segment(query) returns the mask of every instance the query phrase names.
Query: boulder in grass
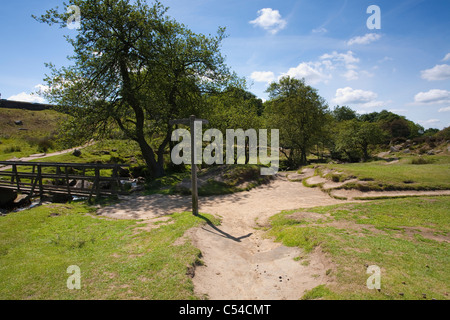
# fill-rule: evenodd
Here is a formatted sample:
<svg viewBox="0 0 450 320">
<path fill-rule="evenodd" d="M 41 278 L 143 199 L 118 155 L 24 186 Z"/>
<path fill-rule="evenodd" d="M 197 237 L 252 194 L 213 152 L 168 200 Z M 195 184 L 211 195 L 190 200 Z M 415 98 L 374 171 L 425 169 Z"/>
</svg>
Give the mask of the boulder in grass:
<svg viewBox="0 0 450 320">
<path fill-rule="evenodd" d="M 75 149 L 72 154 L 77 157 L 80 157 L 81 155 L 81 151 L 79 149 Z"/>
<path fill-rule="evenodd" d="M 21 120 L 18 120 L 14 121 L 15 125 L 23 125 L 23 121 Z"/>
<path fill-rule="evenodd" d="M 398 148 L 395 146 L 391 146 L 390 148 L 390 152 L 399 152 L 399 148 Z"/>
<path fill-rule="evenodd" d="M 17 197 L 17 192 L 14 190 L 10 189 L 6 189 L 0 188 L 0 207 L 4 207 L 5 208 L 9 206 L 13 205 L 14 201 Z"/>
</svg>

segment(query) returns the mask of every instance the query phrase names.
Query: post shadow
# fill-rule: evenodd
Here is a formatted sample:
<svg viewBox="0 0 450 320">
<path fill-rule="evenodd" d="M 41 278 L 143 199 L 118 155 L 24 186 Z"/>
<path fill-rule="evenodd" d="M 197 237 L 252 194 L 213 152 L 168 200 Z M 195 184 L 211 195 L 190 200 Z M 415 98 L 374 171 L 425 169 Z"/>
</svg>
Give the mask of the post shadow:
<svg viewBox="0 0 450 320">
<path fill-rule="evenodd" d="M 254 233 L 250 233 L 246 235 L 244 235 L 240 237 L 235 237 L 221 230 L 216 226 L 206 217 L 200 214 L 199 213 L 197 217 L 198 217 L 206 221 L 207 224 L 212 228 L 219 233 L 219 235 L 228 239 L 232 240 L 236 242 L 241 242 L 241 239 L 244 239 L 249 237 Z M 211 232 L 213 231 L 210 231 L 205 229 L 206 231 Z"/>
</svg>

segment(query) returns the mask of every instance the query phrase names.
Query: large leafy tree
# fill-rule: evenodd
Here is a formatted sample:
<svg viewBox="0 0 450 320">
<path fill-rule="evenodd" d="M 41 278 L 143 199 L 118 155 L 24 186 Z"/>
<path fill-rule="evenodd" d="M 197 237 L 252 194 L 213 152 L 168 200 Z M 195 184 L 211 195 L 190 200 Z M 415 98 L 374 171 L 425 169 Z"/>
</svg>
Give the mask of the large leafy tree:
<svg viewBox="0 0 450 320">
<path fill-rule="evenodd" d="M 337 151 L 345 153 L 349 160 L 353 161 L 361 159 L 364 161 L 368 160 L 370 157 L 369 151 L 370 147 L 374 146 L 383 142 L 385 134 L 378 124 L 369 122 L 360 121 L 356 119 L 342 121 L 336 128 L 335 140 Z"/>
<path fill-rule="evenodd" d="M 185 117 L 191 114 L 199 114 L 203 104 L 202 94 L 222 88 L 231 78 L 230 74 L 220 53 L 220 44 L 224 37 L 224 29 L 220 29 L 215 37 L 195 33 L 166 15 L 167 8 L 156 2 L 150 6 L 145 1 L 115 0 L 70 0 L 69 5 L 79 6 L 82 17 L 80 27 L 75 38 L 66 37 L 74 50 L 74 55 L 70 58 L 73 62 L 70 66 L 59 68 L 49 64 L 52 73 L 45 78 L 50 88 L 46 97 L 52 102 L 64 107 L 66 112 L 73 116 L 71 121 L 66 124 L 65 132 L 73 138 L 79 140 L 92 138 L 95 134 L 99 137 L 118 127 L 126 137 L 135 141 L 139 144 L 145 162 L 155 177 L 164 176 L 164 156 L 171 137 L 172 127 L 169 123 L 170 119 Z M 70 14 L 56 9 L 49 10 L 36 20 L 50 24 L 58 24 L 64 28 Z"/>
<path fill-rule="evenodd" d="M 268 119 L 268 124 L 273 128 L 280 130 L 280 143 L 283 148 L 282 152 L 287 156 L 289 164 L 293 166 L 307 163 L 307 155 L 316 144 L 323 139 L 326 126 L 328 109 L 324 99 L 317 92 L 317 90 L 305 84 L 305 80 L 300 80 L 286 76 L 282 78 L 277 82 L 272 82 L 267 90 L 269 94 L 270 99 L 267 103 L 265 113 Z M 289 152 L 283 152 L 284 149 L 289 149 Z"/>
</svg>

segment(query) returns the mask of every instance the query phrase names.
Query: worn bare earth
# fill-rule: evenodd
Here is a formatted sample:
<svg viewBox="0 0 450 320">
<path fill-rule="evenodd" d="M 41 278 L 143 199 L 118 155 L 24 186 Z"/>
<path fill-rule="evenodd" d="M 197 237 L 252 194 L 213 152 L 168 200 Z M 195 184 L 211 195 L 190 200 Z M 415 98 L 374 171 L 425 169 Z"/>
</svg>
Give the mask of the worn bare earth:
<svg viewBox="0 0 450 320">
<path fill-rule="evenodd" d="M 282 210 L 288 210 L 341 203 L 345 201 L 334 199 L 316 188 L 306 188 L 301 183 L 288 178 L 285 174 L 280 174 L 269 184 L 244 192 L 220 196 L 200 197 L 200 212 L 213 214 L 221 217 L 222 221 L 221 226 L 206 225 L 202 227 L 189 230 L 185 237 L 201 250 L 204 266 L 197 266 L 193 280 L 195 291 L 199 296 L 215 300 L 258 299 L 277 300 L 286 299 L 291 300 L 301 298 L 305 291 L 333 280 L 325 273 L 332 268 L 331 263 L 319 248 L 307 256 L 299 248 L 289 248 L 264 237 L 264 232 L 257 229 L 267 224 L 270 217 Z M 99 209 L 98 213 L 110 217 L 126 219 L 159 219 L 170 213 L 190 210 L 190 196 L 178 196 L 150 195 L 128 198 L 116 205 Z M 302 175 L 294 174 L 296 178 L 302 178 Z M 306 175 L 314 173 L 307 170 Z M 302 258 L 294 260 L 297 256 Z"/>
</svg>

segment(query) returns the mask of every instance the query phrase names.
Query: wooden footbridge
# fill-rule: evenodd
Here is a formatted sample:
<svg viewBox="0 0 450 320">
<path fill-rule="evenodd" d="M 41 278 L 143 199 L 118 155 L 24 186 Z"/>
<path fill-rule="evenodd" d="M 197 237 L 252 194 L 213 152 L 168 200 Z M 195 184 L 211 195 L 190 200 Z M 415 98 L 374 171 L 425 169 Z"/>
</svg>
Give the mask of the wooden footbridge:
<svg viewBox="0 0 450 320">
<path fill-rule="evenodd" d="M 0 161 L 0 166 L 5 166 L 0 169 L 0 189 L 12 189 L 23 194 L 27 194 L 27 197 L 39 196 L 42 198 L 46 194 L 64 194 L 70 196 L 88 197 L 90 201 L 93 196 L 97 197 L 104 196 L 118 195 L 123 193 L 123 188 L 120 180 L 119 171 L 121 167 L 126 167 L 129 165 L 115 164 L 98 164 L 68 163 L 25 162 L 21 161 Z"/>
</svg>

